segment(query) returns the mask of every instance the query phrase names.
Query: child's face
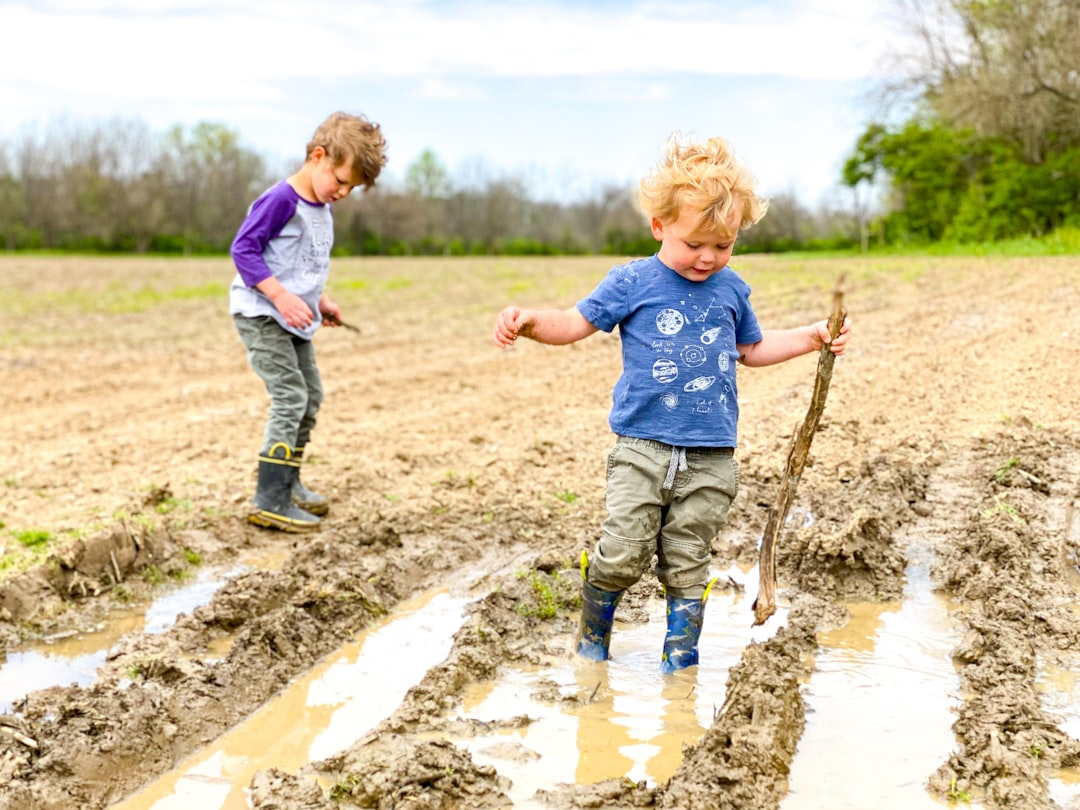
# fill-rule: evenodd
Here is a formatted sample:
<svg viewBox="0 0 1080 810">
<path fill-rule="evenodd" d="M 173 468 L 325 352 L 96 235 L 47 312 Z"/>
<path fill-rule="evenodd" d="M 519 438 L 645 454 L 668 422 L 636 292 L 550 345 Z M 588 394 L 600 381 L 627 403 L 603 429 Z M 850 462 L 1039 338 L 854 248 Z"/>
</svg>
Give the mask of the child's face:
<svg viewBox="0 0 1080 810">
<path fill-rule="evenodd" d="M 697 231 L 694 212 L 683 211 L 676 222 L 664 224 L 656 218 L 652 218 L 652 232 L 655 238 L 661 241 L 659 257 L 663 263 L 685 279 L 695 282 L 704 281 L 724 268 L 730 259 L 736 239 L 714 231 Z M 736 228 L 732 227 L 731 231 L 736 233 Z"/>
<path fill-rule="evenodd" d="M 311 173 L 312 191 L 318 202 L 323 203 L 331 203 L 336 202 L 348 196 L 359 183 L 354 182 L 351 166 L 344 163 L 335 166 L 322 147 L 316 147 L 311 156 L 314 165 Z"/>
</svg>

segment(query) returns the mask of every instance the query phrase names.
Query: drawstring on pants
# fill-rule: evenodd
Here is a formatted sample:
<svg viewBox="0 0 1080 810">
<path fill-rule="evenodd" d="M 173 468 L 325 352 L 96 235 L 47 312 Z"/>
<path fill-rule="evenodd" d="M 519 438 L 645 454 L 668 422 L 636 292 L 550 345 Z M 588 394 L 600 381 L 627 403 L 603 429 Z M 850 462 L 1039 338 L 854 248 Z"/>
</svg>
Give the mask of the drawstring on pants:
<svg viewBox="0 0 1080 810">
<path fill-rule="evenodd" d="M 674 485 L 674 481 L 677 471 L 686 471 L 688 468 L 686 456 L 686 448 L 674 447 L 673 445 L 669 467 L 663 485 L 663 490 L 671 490 Z"/>
</svg>

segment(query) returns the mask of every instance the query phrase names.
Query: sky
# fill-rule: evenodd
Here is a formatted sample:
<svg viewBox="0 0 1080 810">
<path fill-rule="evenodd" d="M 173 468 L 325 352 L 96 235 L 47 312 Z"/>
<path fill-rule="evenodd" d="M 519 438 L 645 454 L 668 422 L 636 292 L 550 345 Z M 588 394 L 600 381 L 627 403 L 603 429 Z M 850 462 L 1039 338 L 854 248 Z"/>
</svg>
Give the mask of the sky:
<svg viewBox="0 0 1080 810">
<path fill-rule="evenodd" d="M 886 51 L 897 38 L 889 23 L 889 0 L 757 0 L 753 2 L 678 0 L 376 0 L 26 0 L 0 0 L 0 138 L 5 143 L 52 126 L 139 121 L 155 132 L 214 121 L 237 133 L 242 144 L 283 170 L 303 159 L 304 147 L 318 123 L 335 109 L 361 113 L 382 126 L 390 159 L 380 182 L 403 182 L 408 167 L 425 149 L 433 152 L 459 184 L 515 175 L 526 180 L 534 197 L 567 201 L 591 197 L 608 185 L 632 186 L 660 157 L 668 135 L 727 138 L 767 195 L 790 193 L 811 206 L 838 198 L 840 168 L 876 111 L 868 93 L 879 84 Z"/>
</svg>

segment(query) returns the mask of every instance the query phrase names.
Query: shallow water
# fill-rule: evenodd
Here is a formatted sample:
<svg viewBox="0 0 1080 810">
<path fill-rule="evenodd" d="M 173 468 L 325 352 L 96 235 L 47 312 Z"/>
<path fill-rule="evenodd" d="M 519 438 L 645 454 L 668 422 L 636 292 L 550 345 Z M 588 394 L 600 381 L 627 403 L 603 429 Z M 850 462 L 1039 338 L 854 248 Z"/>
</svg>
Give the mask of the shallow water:
<svg viewBox="0 0 1080 810">
<path fill-rule="evenodd" d="M 659 598 L 650 605 L 648 623 L 625 627 L 616 620 L 607 663 L 587 662 L 572 656 L 569 639 L 564 662 L 550 668 L 507 668 L 496 684 L 475 684 L 466 694 L 463 716 L 490 721 L 526 714 L 534 721 L 524 728 L 504 731 L 489 737 L 453 740 L 469 751 L 477 763 L 493 765 L 514 783 L 508 793 L 518 807 L 540 807 L 544 804 L 533 798 L 538 788 L 549 788 L 560 783 L 590 783 L 614 776 L 656 784 L 667 781 L 681 762 L 683 745 L 698 741 L 723 703 L 728 671 L 751 640 L 766 640 L 778 626 L 752 628 L 752 595 L 722 592 L 710 596 L 700 646 L 702 654 L 699 666 L 663 677 L 658 671 L 665 629 L 665 605 Z M 542 681 L 557 683 L 560 695 L 581 700 L 558 705 L 536 700 L 531 695 Z M 743 580 L 749 575 L 735 568 L 719 576 Z M 781 605 L 776 615 L 781 622 L 787 611 Z"/>
<path fill-rule="evenodd" d="M 10 711 L 13 705 L 26 695 L 28 684 L 39 690 L 51 686 L 87 685 L 94 680 L 97 668 L 105 661 L 109 648 L 128 632 L 141 632 L 153 634 L 164 632 L 174 624 L 178 616 L 208 602 L 229 577 L 236 575 L 243 568 L 225 569 L 201 569 L 190 581 L 167 588 L 149 604 L 119 607 L 110 612 L 108 619 L 92 629 L 65 637 L 35 643 L 8 653 L 0 669 L 0 714 Z"/>
<path fill-rule="evenodd" d="M 664 604 L 658 598 L 649 607 L 649 622 L 630 626 L 616 622 L 608 663 L 585 662 L 572 656 L 568 638 L 565 660 L 544 668 L 505 667 L 494 683 L 474 684 L 465 696 L 461 717 L 490 721 L 527 714 L 534 721 L 524 727 L 455 741 L 481 764 L 491 764 L 513 781 L 509 793 L 517 808 L 542 807 L 535 791 L 562 783 L 591 783 L 613 776 L 663 785 L 682 761 L 682 746 L 699 740 L 724 700 L 728 672 L 751 641 L 768 639 L 786 619 L 786 605 L 763 627 L 751 627 L 758 570 L 733 568 L 716 574 L 743 584 L 744 591 L 714 591 L 706 611 L 700 666 L 664 677 L 657 672 L 664 631 Z M 947 602 L 932 592 L 926 561 L 910 564 L 903 600 L 897 603 L 848 605 L 852 618 L 844 627 L 819 634 L 820 647 L 804 692 L 808 713 L 781 810 L 942 807 L 926 792 L 926 780 L 956 746 L 951 730 L 959 685 L 949 655 L 960 639 Z M 116 810 L 245 810 L 247 787 L 255 771 L 272 766 L 291 771 L 348 747 L 394 710 L 408 689 L 447 655 L 470 598 L 436 590 L 418 596 L 372 626 L 245 721 L 141 791 L 112 806 Z M 166 593 L 147 608 L 118 611 L 100 631 L 57 641 L 54 645 L 11 653 L 0 673 L 0 700 L 15 701 L 26 684 L 89 682 L 108 648 L 126 631 L 162 632 L 180 614 L 208 600 L 230 572 L 205 572 L 186 586 Z M 1073 736 L 1080 734 L 1080 703 L 1074 666 L 1046 662 L 1039 683 L 1046 704 Z M 1068 770 L 1050 780 L 1051 796 L 1065 808 L 1080 797 L 1080 772 Z M 551 701 L 552 694 L 579 700 Z M 532 697 L 540 687 L 547 699 Z"/>
<path fill-rule="evenodd" d="M 1043 708 L 1052 715 L 1059 719 L 1059 728 L 1075 739 L 1080 738 L 1080 695 L 1078 669 L 1080 665 L 1080 655 L 1062 656 L 1055 662 L 1040 661 L 1040 673 L 1036 685 L 1039 690 Z M 1048 779 L 1048 791 L 1051 798 L 1063 808 L 1080 808 L 1080 768 L 1061 769 L 1053 778 Z"/>
<path fill-rule="evenodd" d="M 439 592 L 429 592 L 400 605 L 393 615 L 384 618 L 291 685 L 283 693 L 215 741 L 142 790 L 109 808 L 120 810 L 246 810 L 248 786 L 256 770 L 274 767 L 294 772 L 312 760 L 323 758 L 352 745 L 398 705 L 408 689 L 420 680 L 429 668 L 446 658 L 469 600 Z"/>
<path fill-rule="evenodd" d="M 803 690 L 808 720 L 792 764 L 788 794 L 780 805 L 780 810 L 861 810 L 867 807 L 913 810 L 942 807 L 926 790 L 926 781 L 957 745 L 951 727 L 959 701 L 959 682 L 950 654 L 959 641 L 959 627 L 951 617 L 949 602 L 932 592 L 926 562 L 914 562 L 907 569 L 903 601 L 894 603 L 855 603 L 847 605 L 852 617 L 844 627 L 820 634 L 814 670 Z"/>
</svg>

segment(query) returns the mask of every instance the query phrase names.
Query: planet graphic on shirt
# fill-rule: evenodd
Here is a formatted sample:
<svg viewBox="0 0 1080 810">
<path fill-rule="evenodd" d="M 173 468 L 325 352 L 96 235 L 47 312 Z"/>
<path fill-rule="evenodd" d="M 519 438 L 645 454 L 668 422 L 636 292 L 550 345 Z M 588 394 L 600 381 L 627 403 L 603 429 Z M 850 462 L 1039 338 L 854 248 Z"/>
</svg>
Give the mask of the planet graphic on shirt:
<svg viewBox="0 0 1080 810">
<path fill-rule="evenodd" d="M 660 402 L 667 410 L 675 410 L 678 405 L 679 398 L 675 393 L 667 392 L 660 396 Z"/>
<path fill-rule="evenodd" d="M 722 373 L 728 372 L 730 365 L 730 359 L 728 353 L 720 353 L 718 360 L 719 371 Z"/>
<path fill-rule="evenodd" d="M 700 376 L 686 383 L 682 389 L 686 392 L 699 392 L 707 389 L 714 384 L 717 378 L 714 376 Z"/>
<path fill-rule="evenodd" d="M 689 367 L 693 368 L 705 364 L 707 357 L 706 351 L 702 347 L 695 345 L 688 345 L 681 351 L 680 356 L 683 362 Z"/>
<path fill-rule="evenodd" d="M 666 358 L 661 358 L 656 361 L 653 366 L 652 371 L 654 378 L 659 382 L 665 384 L 674 381 L 678 376 L 678 365 L 673 361 Z"/>
<path fill-rule="evenodd" d="M 665 335 L 673 335 L 679 332 L 685 324 L 685 318 L 678 310 L 667 308 L 660 311 L 656 317 L 656 325 L 659 332 Z"/>
</svg>

